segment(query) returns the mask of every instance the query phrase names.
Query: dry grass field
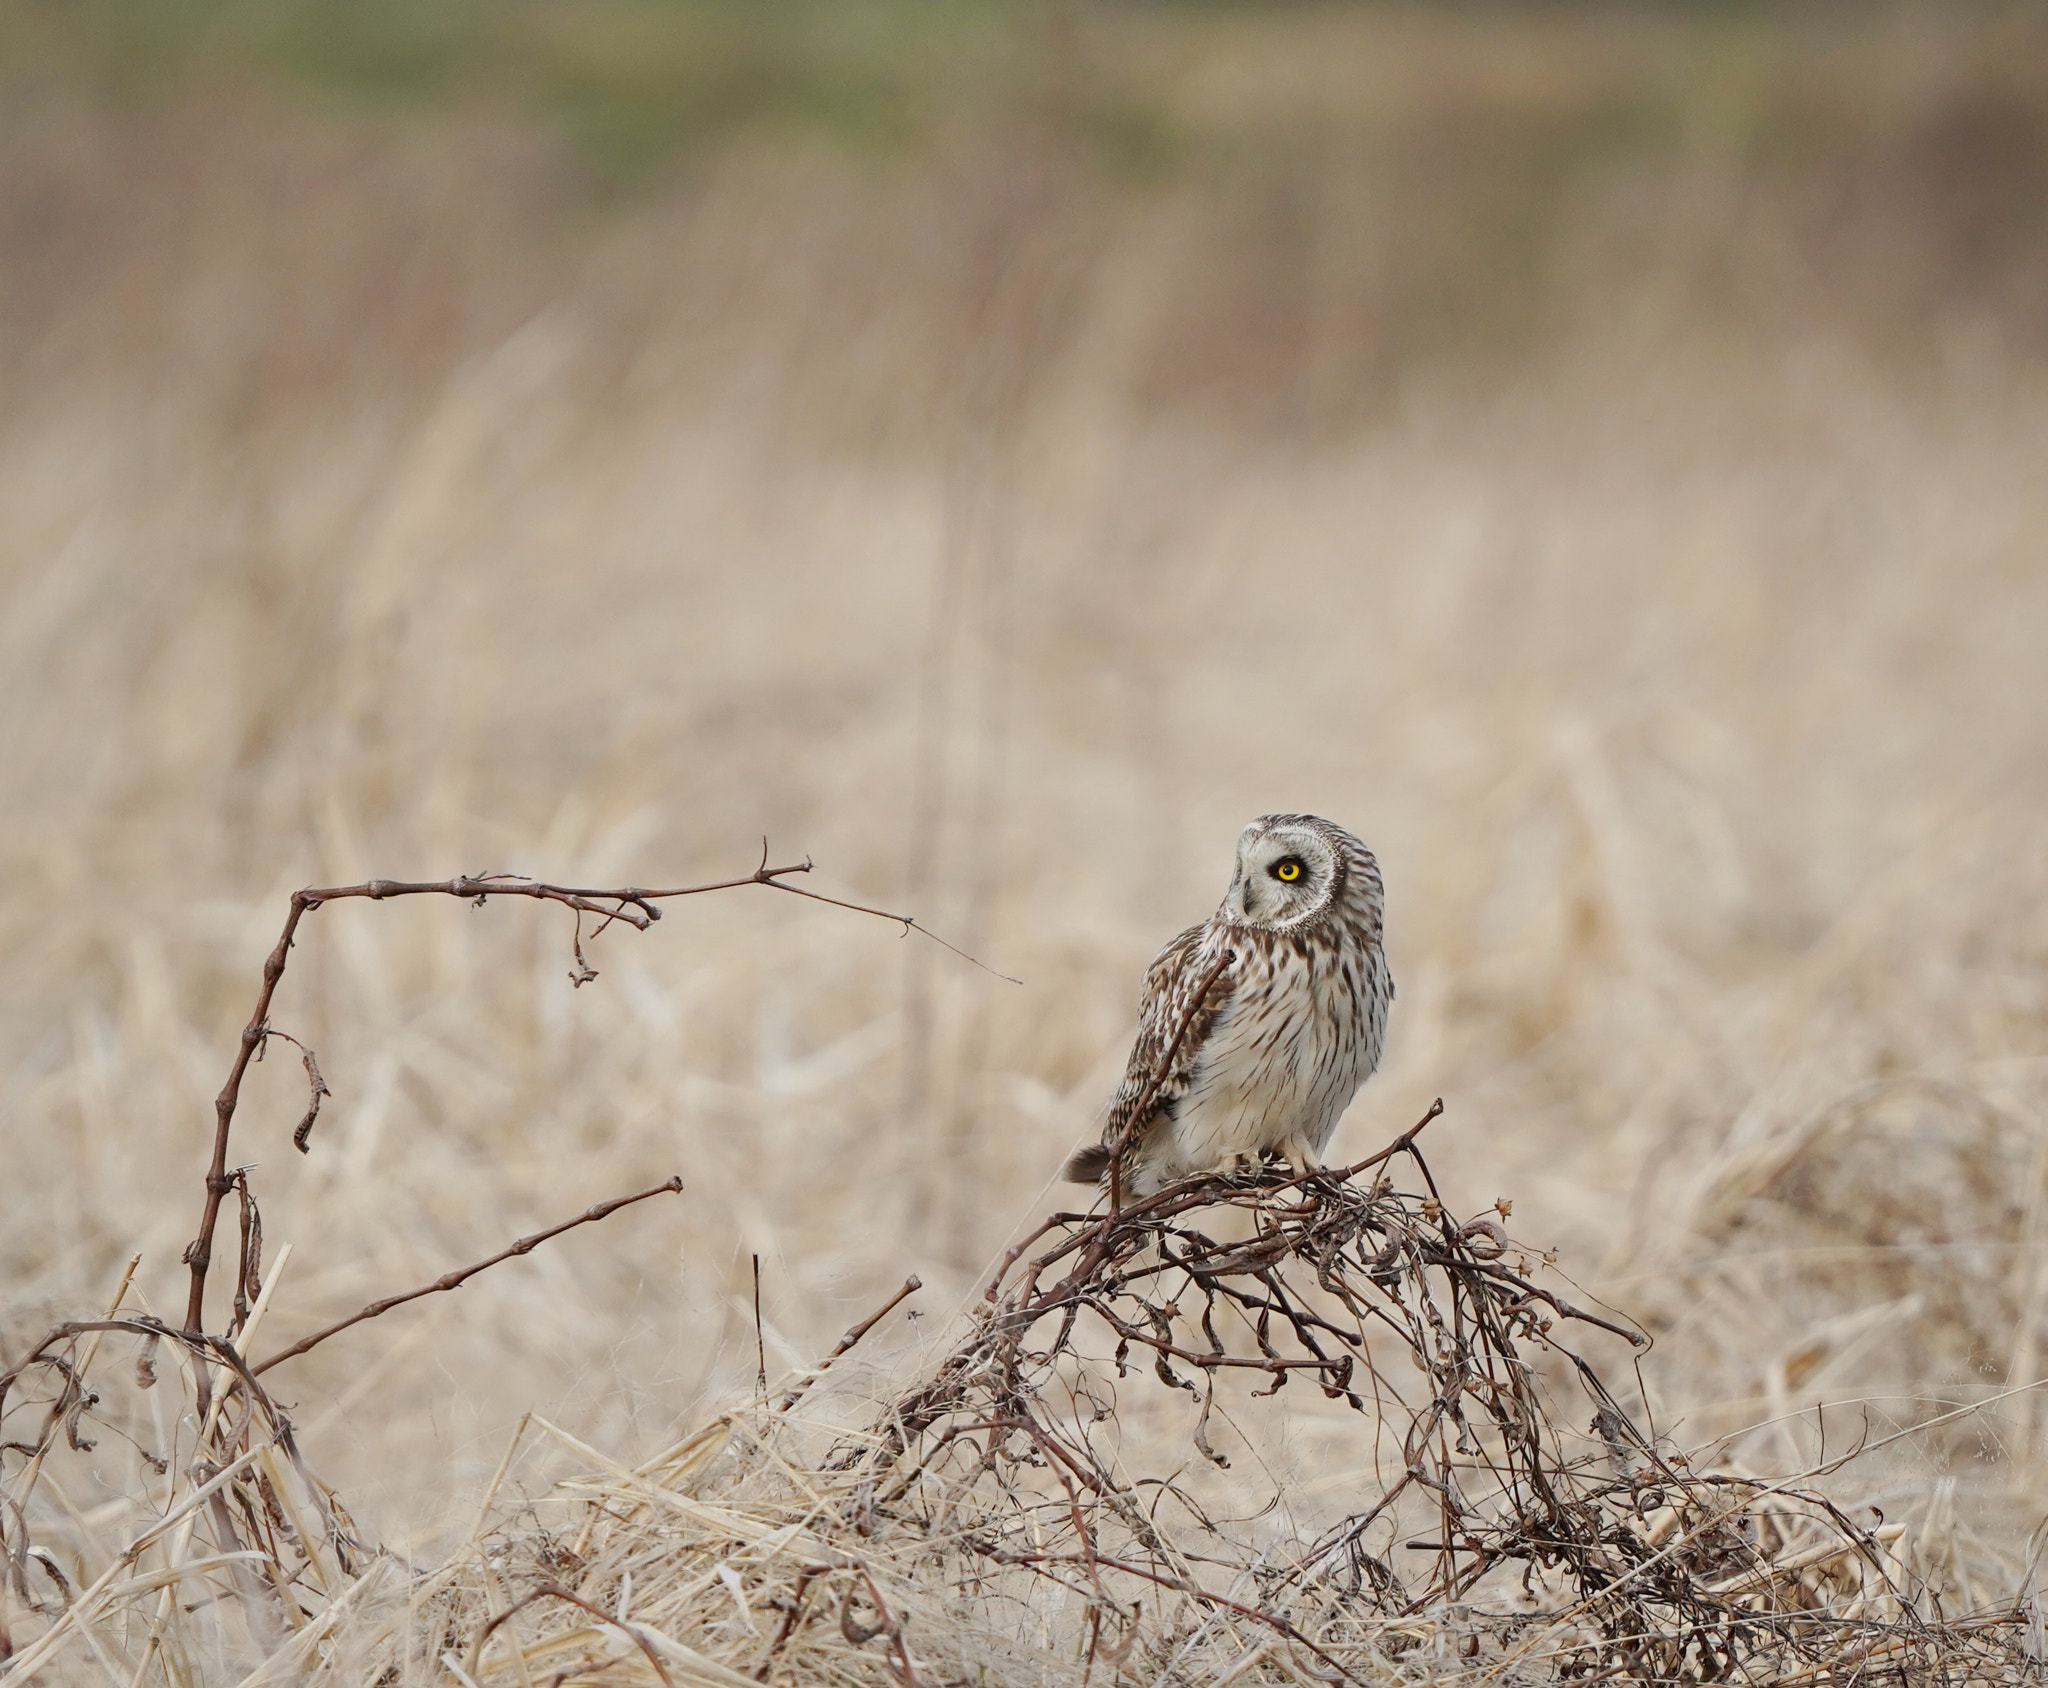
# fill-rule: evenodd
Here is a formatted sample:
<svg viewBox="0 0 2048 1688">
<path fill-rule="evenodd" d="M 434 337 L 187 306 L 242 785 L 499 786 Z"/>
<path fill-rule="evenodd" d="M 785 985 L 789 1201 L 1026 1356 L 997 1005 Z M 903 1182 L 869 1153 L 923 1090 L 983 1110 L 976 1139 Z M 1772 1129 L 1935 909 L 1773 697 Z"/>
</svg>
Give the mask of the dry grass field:
<svg viewBox="0 0 2048 1688">
<path fill-rule="evenodd" d="M 1412 1123 L 1451 1212 L 1511 1198 L 1513 1234 L 1652 1336 L 1634 1405 L 1696 1463 L 1768 1477 L 1983 1401 L 1828 1478 L 1828 1493 L 1907 1527 L 1911 1576 L 1949 1616 L 2004 1604 L 2032 1581 L 2026 1537 L 2048 1508 L 2048 37 L 2030 9 L 512 7 L 394 12 L 329 40 L 313 9 L 206 9 L 136 40 L 115 12 L 0 7 L 0 1370 L 56 1321 L 123 1307 L 180 1323 L 213 1104 L 293 889 L 486 872 L 666 887 L 810 857 L 808 889 L 910 914 L 1011 983 L 899 928 L 754 887 L 673 904 L 584 948 L 598 977 L 572 987 L 572 916 L 559 905 L 344 901 L 308 915 L 271 1021 L 315 1049 L 332 1094 L 303 1159 L 290 1140 L 306 1082 L 289 1046 L 251 1070 L 231 1163 L 250 1163 L 276 1279 L 262 1349 L 677 1173 L 684 1186 L 337 1339 L 265 1377 L 390 1575 L 268 1678 L 458 1682 L 432 1646 L 390 1652 L 408 1576 L 514 1538 L 550 1482 L 644 1465 L 771 1383 L 812 1364 L 913 1271 L 925 1285 L 835 1388 L 851 1417 L 959 1340 L 961 1315 L 1006 1245 L 1072 1199 L 1049 1183 L 1107 1099 L 1154 949 L 1223 891 L 1237 828 L 1257 812 L 1332 816 L 1377 850 L 1399 989 L 1387 1061 L 1331 1152 L 1357 1160 Z M 53 1451 L 21 1515 L 1 1511 L 0 1620 L 19 1659 L 182 1480 L 126 1453 L 191 1451 L 168 1359 L 157 1390 L 132 1378 L 133 1338 L 107 1336 L 99 1452 Z M 209 1600 L 234 1566 L 136 1590 L 37 1666 L 51 1681 L 238 1682 L 284 1642 Z M 1223 1494 L 1290 1540 L 1351 1510 L 1329 1403 L 1302 1387 L 1231 1419 Z M 688 1635 L 750 1676 L 760 1647 L 742 1599 Z M 1134 1407 L 1125 1440 L 1178 1462 L 1194 1409 Z M 632 1646 L 569 1680 L 656 1680 Z M 1046 1641 L 1034 1680 L 1080 1681 L 1072 1638 Z M 1597 1333 L 1581 1349 L 1636 1390 L 1628 1345 Z M 17 1499 L 31 1450 L 0 1453 L 0 1493 Z"/>
</svg>

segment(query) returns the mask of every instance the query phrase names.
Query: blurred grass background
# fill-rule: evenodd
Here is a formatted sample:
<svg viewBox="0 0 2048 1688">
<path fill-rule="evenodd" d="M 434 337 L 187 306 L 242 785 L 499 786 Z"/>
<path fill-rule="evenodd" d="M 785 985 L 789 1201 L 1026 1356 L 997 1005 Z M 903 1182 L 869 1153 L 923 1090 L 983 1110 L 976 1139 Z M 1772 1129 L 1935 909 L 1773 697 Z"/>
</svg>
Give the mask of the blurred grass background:
<svg viewBox="0 0 2048 1688">
<path fill-rule="evenodd" d="M 568 920 L 529 907 L 333 906 L 311 917 L 273 1018 L 315 1046 L 336 1096 L 305 1161 L 286 1147 L 304 1089 L 295 1061 L 258 1068 L 239 1128 L 272 1236 L 299 1246 L 269 1327 L 280 1340 L 673 1170 L 689 1187 L 294 1362 L 305 1443 L 375 1535 L 425 1551 L 474 1501 L 522 1409 L 627 1451 L 753 1376 L 749 1254 L 763 1256 L 771 1368 L 805 1363 L 912 1269 L 936 1326 L 1084 1136 L 1122 1064 L 1144 961 L 1219 897 L 1242 821 L 1276 807 L 1327 812 L 1381 852 L 1399 997 L 1390 1056 L 1332 1150 L 1362 1156 L 1445 1096 L 1434 1161 L 1457 1205 L 1514 1197 L 1516 1229 L 1660 1334 L 1645 1387 L 1687 1443 L 1827 1398 L 1889 1426 L 2039 1375 L 2048 1302 L 2048 476 L 2048 18 L 2035 6 L 690 4 L 3 3 L 0 22 L 0 1345 L 101 1300 L 132 1251 L 155 1309 L 173 1314 L 217 1089 L 291 888 L 500 869 L 579 883 L 684 883 L 811 852 L 821 890 L 901 907 L 1024 984 L 1016 989 L 856 916 L 737 892 L 597 942 L 598 982 L 570 989 Z M 1972 1502 L 1984 1532 L 2029 1525 L 2048 1502 L 2025 1397 L 1860 1479 L 1891 1516 Z M 1266 1473 L 1314 1489 L 1312 1414 Z M 1794 1457 L 1806 1429 L 1779 1423 L 1740 1444 L 1755 1463 Z"/>
</svg>

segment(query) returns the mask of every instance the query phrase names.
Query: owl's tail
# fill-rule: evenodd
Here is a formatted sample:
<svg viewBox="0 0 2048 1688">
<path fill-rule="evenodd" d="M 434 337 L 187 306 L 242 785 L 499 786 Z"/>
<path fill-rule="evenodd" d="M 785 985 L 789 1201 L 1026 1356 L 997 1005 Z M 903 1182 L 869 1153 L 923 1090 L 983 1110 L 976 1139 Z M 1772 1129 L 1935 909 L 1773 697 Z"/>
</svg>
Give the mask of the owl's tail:
<svg viewBox="0 0 2048 1688">
<path fill-rule="evenodd" d="M 1109 1171 L 1111 1154 L 1107 1145 L 1097 1143 L 1078 1150 L 1069 1159 L 1063 1168 L 1062 1177 L 1065 1181 L 1087 1184 L 1099 1183 Z"/>
</svg>

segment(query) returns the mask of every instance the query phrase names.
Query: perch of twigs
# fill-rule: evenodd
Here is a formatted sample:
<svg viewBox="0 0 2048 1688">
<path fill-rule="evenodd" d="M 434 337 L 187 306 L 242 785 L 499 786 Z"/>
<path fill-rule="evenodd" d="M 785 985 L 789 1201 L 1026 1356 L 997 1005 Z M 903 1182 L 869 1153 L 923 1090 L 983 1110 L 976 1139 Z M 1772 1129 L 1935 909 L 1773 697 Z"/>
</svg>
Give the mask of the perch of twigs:
<svg viewBox="0 0 2048 1688">
<path fill-rule="evenodd" d="M 1707 1680 L 1753 1658 L 1779 1671 L 1813 1671 L 1860 1648 L 1870 1658 L 1925 1659 L 1961 1643 L 1919 1608 L 1893 1530 L 1866 1530 L 1797 1478 L 1764 1485 L 1687 1467 L 1568 1339 L 1576 1329 L 1626 1362 L 1647 1340 L 1620 1320 L 1585 1307 L 1491 1214 L 1460 1222 L 1446 1208 L 1416 1141 L 1441 1105 L 1379 1153 L 1344 1169 L 1194 1178 L 1108 1213 L 1055 1215 L 1006 1257 L 965 1340 L 828 1463 L 857 1494 L 863 1535 L 918 1543 L 958 1590 L 1002 1588 L 1025 1600 L 1033 1583 L 1089 1612 L 1083 1652 L 1132 1648 L 1149 1588 L 1156 1664 L 1204 1625 L 1264 1632 L 1311 1676 L 1365 1681 L 1394 1626 L 1461 1611 L 1533 1576 L 1552 1592 L 1549 1620 L 1498 1619 L 1490 1656 L 1543 1654 L 1540 1670 L 1661 1681 Z M 1203 1519 L 1204 1554 L 1238 1568 L 1218 1585 L 1158 1515 L 1169 1497 L 1198 1519 L 1198 1503 L 1172 1475 L 1141 1481 L 1124 1469 L 1115 1431 L 1121 1404 L 1148 1382 L 1186 1397 L 1189 1443 L 1206 1462 L 1229 1463 L 1214 1430 L 1258 1410 L 1259 1397 L 1308 1385 L 1358 1416 L 1378 1467 L 1342 1518 L 1286 1551 L 1223 1542 Z M 1591 1431 L 1566 1430 L 1561 1390 L 1578 1396 Z M 1164 1616 L 1161 1594 L 1180 1597 L 1181 1616 Z"/>
<path fill-rule="evenodd" d="M 545 1590 L 570 1587 L 608 1620 L 631 1594 L 633 1641 L 654 1647 L 679 1680 L 913 1688 L 1014 1680 L 1062 1686 L 1426 1682 L 1449 1688 L 1559 1681 L 1813 1685 L 1850 1680 L 2013 1682 L 2027 1669 L 2013 1612 L 1944 1621 L 1911 1570 L 1911 1544 L 1897 1524 L 1865 1528 L 1813 1487 L 1823 1470 L 1773 1480 L 1687 1463 L 1618 1385 L 1644 1339 L 1581 1295 L 1505 1228 L 1506 1207 L 1464 1220 L 1447 1210 L 1417 1144 L 1434 1111 L 1378 1153 L 1345 1168 L 1193 1178 L 1115 1210 L 1054 1214 L 1006 1256 L 950 1347 L 875 1404 L 819 1366 L 633 1471 L 615 1466 L 563 1485 L 564 1526 L 505 1530 L 493 1540 L 500 1581 L 470 1580 L 433 1610 L 433 1634 L 462 1636 L 479 1685 L 624 1668 L 618 1629 L 578 1624 Z M 1204 1501 L 1257 1468 L 1274 1393 L 1309 1388 L 1334 1403 L 1367 1453 L 1351 1494 L 1295 1532 L 1222 1517 Z M 1166 1411 L 1188 1456 L 1133 1431 Z M 847 1348 L 904 1298 L 902 1291 L 848 1333 Z"/>
</svg>

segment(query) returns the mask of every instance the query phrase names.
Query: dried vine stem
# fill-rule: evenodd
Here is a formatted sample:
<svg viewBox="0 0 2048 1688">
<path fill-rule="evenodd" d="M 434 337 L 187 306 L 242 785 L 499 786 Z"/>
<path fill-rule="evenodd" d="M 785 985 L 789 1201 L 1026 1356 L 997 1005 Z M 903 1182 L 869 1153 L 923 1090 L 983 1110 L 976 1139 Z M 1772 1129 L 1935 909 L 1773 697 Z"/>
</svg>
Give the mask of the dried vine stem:
<svg viewBox="0 0 2048 1688">
<path fill-rule="evenodd" d="M 639 1192 L 592 1205 L 582 1213 L 546 1229 L 521 1238 L 497 1254 L 446 1274 L 411 1290 L 370 1303 L 357 1312 L 307 1336 L 250 1367 L 251 1375 L 258 1375 L 287 1360 L 302 1355 L 341 1332 L 429 1294 L 452 1291 L 471 1278 L 497 1264 L 528 1253 L 539 1244 L 578 1226 L 603 1220 L 620 1209 L 664 1193 L 681 1193 L 683 1186 L 680 1177 L 673 1176 L 659 1184 Z"/>
<path fill-rule="evenodd" d="M 273 999 L 304 915 L 328 903 L 357 898 L 378 901 L 404 896 L 443 895 L 482 904 L 492 896 L 514 896 L 562 904 L 577 914 L 576 947 L 580 980 L 596 976 L 581 960 L 581 916 L 589 914 L 600 917 L 599 932 L 616 920 L 643 931 L 661 917 L 660 902 L 756 884 L 900 924 L 905 935 L 915 931 L 981 967 L 985 966 L 920 925 L 916 918 L 821 895 L 783 882 L 789 876 L 814 871 L 811 860 L 771 868 L 765 839 L 760 865 L 747 875 L 690 886 L 663 888 L 622 887 L 613 889 L 563 886 L 509 874 L 465 875 L 442 881 L 420 882 L 377 879 L 354 885 L 303 889 L 293 894 L 283 929 L 263 968 L 261 985 L 228 1077 L 215 1100 L 215 1130 L 199 1227 L 183 1258 L 191 1274 L 183 1329 L 194 1335 L 204 1330 L 206 1288 L 221 1203 L 237 1184 L 227 1161 L 232 1127 L 246 1071 L 271 1036 L 287 1036 L 269 1025 Z M 294 1141 L 303 1152 L 323 1096 L 330 1094 L 311 1051 L 299 1044 L 308 1074 L 311 1101 Z"/>
<path fill-rule="evenodd" d="M 681 1191 L 681 1179 L 674 1177 L 648 1189 L 609 1200 L 421 1287 L 372 1304 L 252 1365 L 241 1350 L 245 1339 L 175 1330 L 151 1316 L 118 1315 L 54 1325 L 19 1363 L 0 1373 L 0 1431 L 11 1430 L 10 1417 L 36 1415 L 35 1429 L 27 1435 L 0 1435 L 0 1452 L 23 1455 L 27 1480 L 0 1494 L 0 1579 L 31 1552 L 23 1506 L 43 1461 L 61 1448 L 91 1455 L 103 1430 L 130 1441 L 133 1433 L 95 1413 L 105 1384 L 88 1377 L 103 1335 L 122 1332 L 142 1340 L 134 1377 L 142 1389 L 158 1385 L 155 1350 L 166 1341 L 190 1355 L 199 1438 L 188 1467 L 172 1482 L 189 1481 L 195 1491 L 178 1504 L 203 1498 L 221 1564 L 254 1556 L 267 1567 L 266 1580 L 247 1578 L 238 1592 L 257 1609 L 283 1602 L 294 1626 L 310 1614 L 295 1586 L 330 1562 L 344 1579 L 358 1574 L 365 1556 L 342 1504 L 305 1464 L 289 1418 L 259 1380 L 260 1374 L 350 1328 L 428 1294 L 448 1290 L 575 1227 L 599 1221 L 656 1195 Z M 159 1478 L 168 1475 L 171 1461 L 137 1444 L 135 1451 Z M 108 1571 L 108 1578 L 130 1565 L 155 1536 L 145 1534 Z M 64 1630 L 54 1627 L 34 1644 L 49 1654 L 63 1641 Z M 208 1380 L 218 1367 L 229 1375 L 217 1394 Z M 107 1584 L 105 1578 L 86 1593 L 96 1600 Z"/>
<path fill-rule="evenodd" d="M 608 1626 L 618 1629 L 637 1646 L 665 1688 L 675 1688 L 674 1679 L 639 1626 L 632 1625 L 583 1596 L 555 1582 L 547 1581 L 539 1584 L 484 1624 L 472 1645 L 465 1669 L 465 1677 L 473 1677 L 478 1673 L 484 1648 L 495 1631 L 513 1616 L 541 1599 L 554 1599 L 571 1604 Z"/>
<path fill-rule="evenodd" d="M 786 1391 L 778 1405 L 778 1411 L 788 1411 L 833 1364 L 856 1345 L 889 1313 L 911 1295 L 923 1288 L 922 1278 L 913 1273 L 896 1292 L 872 1314 L 849 1329 L 827 1356 L 811 1371 L 796 1382 Z"/>
<path fill-rule="evenodd" d="M 87 1380 L 89 1357 L 102 1333 L 125 1333 L 142 1339 L 138 1376 L 146 1387 L 157 1381 L 149 1356 L 165 1341 L 184 1349 L 201 1375 L 215 1367 L 225 1368 L 234 1380 L 218 1402 L 197 1412 L 201 1438 L 184 1477 L 194 1488 L 175 1495 L 182 1516 L 204 1501 L 220 1553 L 234 1555 L 248 1545 L 272 1565 L 316 1565 L 329 1554 L 343 1576 L 354 1576 L 367 1556 L 341 1503 L 305 1466 L 290 1419 L 263 1388 L 233 1342 L 224 1337 L 178 1331 L 148 1315 L 120 1315 L 101 1319 L 63 1322 L 53 1327 L 20 1362 L 0 1375 L 0 1424 L 12 1409 L 9 1400 L 42 1378 L 54 1392 L 43 1399 L 44 1429 L 34 1442 L 6 1444 L 40 1462 L 62 1440 L 74 1451 L 89 1452 L 97 1445 L 84 1432 L 100 1397 Z M 89 1594 L 103 1593 L 109 1581 L 166 1528 L 161 1521 L 132 1544 Z M 169 1462 L 143 1449 L 142 1458 L 163 1474 Z M 53 1628 L 35 1645 L 53 1648 L 62 1632 Z M 85 1597 L 66 1611 L 66 1621 L 80 1621 Z M 286 1482 L 298 1484 L 298 1495 L 279 1504 Z M 81 1354 L 80 1338 L 93 1338 Z"/>
</svg>

